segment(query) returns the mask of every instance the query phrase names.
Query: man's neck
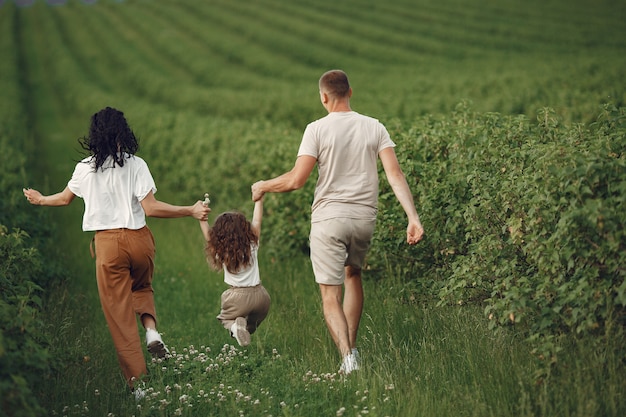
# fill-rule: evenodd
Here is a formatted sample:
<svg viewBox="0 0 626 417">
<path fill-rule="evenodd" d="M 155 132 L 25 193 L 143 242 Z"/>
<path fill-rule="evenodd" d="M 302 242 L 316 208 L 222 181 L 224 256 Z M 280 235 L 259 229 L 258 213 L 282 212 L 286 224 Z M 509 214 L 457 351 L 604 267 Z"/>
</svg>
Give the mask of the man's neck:
<svg viewBox="0 0 626 417">
<path fill-rule="evenodd" d="M 348 112 L 352 111 L 350 104 L 348 100 L 341 100 L 330 104 L 327 108 L 327 109 L 329 113 L 336 112 Z"/>
</svg>

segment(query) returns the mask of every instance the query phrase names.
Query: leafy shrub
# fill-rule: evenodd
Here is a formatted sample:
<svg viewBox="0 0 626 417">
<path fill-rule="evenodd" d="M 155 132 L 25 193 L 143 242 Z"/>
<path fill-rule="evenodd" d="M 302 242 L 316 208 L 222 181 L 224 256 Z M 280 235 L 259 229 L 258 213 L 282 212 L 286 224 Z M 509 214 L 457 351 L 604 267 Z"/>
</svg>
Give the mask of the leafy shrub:
<svg viewBox="0 0 626 417">
<path fill-rule="evenodd" d="M 598 332 L 617 318 L 623 319 L 626 304 L 624 275 L 625 237 L 622 225 L 626 222 L 624 207 L 626 178 L 624 110 L 606 105 L 597 122 L 589 126 L 560 124 L 551 109 L 542 109 L 534 125 L 524 117 L 474 113 L 463 103 L 450 118 L 426 118 L 398 137 L 400 158 L 409 179 L 418 178 L 413 184 L 426 231 L 425 242 L 418 251 L 401 244 L 397 230 L 405 225 L 404 217 L 386 184 L 381 185 L 381 219 L 371 261 L 379 263 L 381 258 L 394 264 L 408 264 L 411 268 L 405 277 L 417 276 L 444 303 L 481 303 L 493 326 L 522 322 L 540 357 L 550 357 L 557 350 L 554 337 L 564 333 L 585 334 Z"/>
<path fill-rule="evenodd" d="M 0 180 L 0 236 L 0 394 L 2 415 L 29 417 L 44 414 L 34 393 L 43 373 L 48 369 L 50 363 L 47 348 L 45 328 L 41 318 L 43 287 L 60 277 L 60 267 L 56 261 L 46 262 L 47 268 L 42 268 L 42 259 L 37 248 L 51 245 L 49 238 L 53 227 L 46 219 L 44 211 L 28 206 L 22 194 L 25 160 L 24 152 L 9 140 L 9 135 L 0 135 L 0 164 L 6 169 Z M 32 237 L 22 230 L 32 230 Z M 9 232 L 9 226 L 14 230 Z"/>
<path fill-rule="evenodd" d="M 38 252 L 27 244 L 27 235 L 19 230 L 9 234 L 5 226 L 0 226 L 0 295 L 0 394 L 3 414 L 11 416 L 29 416 L 38 415 L 42 411 L 31 389 L 48 367 L 48 353 L 45 347 L 43 322 L 39 318 L 42 302 L 41 298 L 42 288 L 32 280 L 42 272 L 41 259 Z"/>
<path fill-rule="evenodd" d="M 397 145 L 398 158 L 413 192 L 425 229 L 425 239 L 415 247 L 405 244 L 406 217 L 380 169 L 379 217 L 372 247 L 368 259 L 368 276 L 374 278 L 391 273 L 400 276 L 409 290 L 407 296 L 436 297 L 440 304 L 479 304 L 493 326 L 519 324 L 536 345 L 538 356 L 549 357 L 557 351 L 554 337 L 564 333 L 583 334 L 601 331 L 606 324 L 624 316 L 626 301 L 625 265 L 626 247 L 624 199 L 626 195 L 626 146 L 624 110 L 606 104 L 596 123 L 587 126 L 580 124 L 566 126 L 560 123 L 551 109 L 543 109 L 533 124 L 527 117 L 473 112 L 468 103 L 461 103 L 450 116 L 424 116 L 408 127 L 398 122 L 388 123 L 390 132 Z M 315 181 L 311 179 L 305 189 L 291 195 L 271 196 L 267 203 L 268 217 L 269 238 L 289 256 L 290 250 L 305 251 L 309 231 L 308 212 Z M 280 169 L 267 169 L 268 173 L 279 173 Z"/>
</svg>

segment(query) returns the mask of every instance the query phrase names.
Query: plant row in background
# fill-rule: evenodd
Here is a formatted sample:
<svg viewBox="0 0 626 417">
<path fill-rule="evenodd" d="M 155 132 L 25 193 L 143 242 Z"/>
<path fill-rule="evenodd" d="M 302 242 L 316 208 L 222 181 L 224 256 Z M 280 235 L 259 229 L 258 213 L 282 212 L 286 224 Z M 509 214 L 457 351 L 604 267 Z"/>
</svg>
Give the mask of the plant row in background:
<svg viewBox="0 0 626 417">
<path fill-rule="evenodd" d="M 593 120 L 598 105 L 609 100 L 622 104 L 626 98 L 621 87 L 624 76 L 623 25 L 611 8 L 594 8 L 592 14 L 585 2 L 553 7 L 537 0 L 537 4 L 469 4 L 458 0 L 424 1 L 418 9 L 398 0 L 365 8 L 361 2 L 297 2 L 292 4 L 271 0 L 242 4 L 230 1 L 216 0 L 209 2 L 121 2 L 101 1 L 91 5 L 71 0 L 57 7 L 47 7 L 43 1 L 15 12 L 24 47 L 33 50 L 38 70 L 45 73 L 64 110 L 95 112 L 93 101 L 104 96 L 111 104 L 140 98 L 171 112 L 193 112 L 206 118 L 247 119 L 261 118 L 302 128 L 303 121 L 312 119 L 318 112 L 316 80 L 324 70 L 340 66 L 351 74 L 361 111 L 386 118 L 409 118 L 433 112 L 450 112 L 461 98 L 472 99 L 477 110 L 534 115 L 538 109 L 549 104 L 565 122 Z M 4 4 L 2 12 L 7 15 L 14 13 L 12 4 Z M 319 32 L 319 24 L 329 25 L 329 31 Z M 79 34 L 75 29 L 79 23 L 85 26 Z"/>
</svg>

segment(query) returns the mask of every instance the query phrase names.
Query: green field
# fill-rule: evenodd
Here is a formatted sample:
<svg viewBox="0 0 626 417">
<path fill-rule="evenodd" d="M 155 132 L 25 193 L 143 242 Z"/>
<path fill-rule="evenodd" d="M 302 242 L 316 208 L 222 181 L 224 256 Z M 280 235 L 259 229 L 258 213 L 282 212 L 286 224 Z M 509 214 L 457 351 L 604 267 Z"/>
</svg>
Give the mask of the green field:
<svg viewBox="0 0 626 417">
<path fill-rule="evenodd" d="M 157 199 L 188 205 L 210 192 L 214 214 L 236 208 L 251 215 L 250 184 L 291 167 L 305 124 L 325 114 L 318 98 L 317 80 L 326 69 L 341 68 L 349 74 L 354 92 L 352 107 L 387 124 L 395 141 L 431 138 L 442 141 L 443 132 L 474 134 L 479 119 L 502 135 L 485 141 L 480 168 L 488 172 L 490 158 L 527 125 L 543 124 L 538 114 L 553 116 L 560 126 L 573 126 L 564 136 L 595 122 L 606 104 L 622 110 L 626 105 L 626 3 L 607 0 L 464 0 L 312 1 L 250 0 L 0 1 L 0 150 L 4 155 L 0 185 L 20 184 L 0 198 L 12 217 L 0 219 L 9 228 L 21 224 L 22 216 L 40 216 L 46 224 L 29 223 L 24 229 L 36 239 L 47 241 L 44 264 L 56 267 L 54 284 L 44 288 L 42 311 L 49 366 L 32 389 L 44 416 L 571 416 L 619 416 L 626 415 L 624 335 L 616 329 L 600 348 L 585 337 L 562 340 L 558 366 L 544 368 L 525 339 L 525 332 L 508 325 L 491 330 L 479 301 L 438 305 L 419 285 L 429 277 L 416 276 L 389 253 L 390 265 L 365 282 L 366 302 L 360 337 L 366 369 L 344 382 L 335 373 L 340 362 L 323 320 L 319 296 L 308 258 L 297 246 L 306 233 L 311 189 L 269 199 L 260 260 L 262 279 L 272 297 L 272 310 L 246 350 L 235 346 L 216 319 L 223 278 L 206 267 L 199 228 L 194 220 L 148 220 L 157 242 L 156 299 L 160 330 L 175 355 L 169 362 L 150 364 L 150 398 L 138 405 L 126 390 L 98 301 L 89 234 L 81 232 L 82 202 L 63 209 L 29 208 L 19 195 L 24 185 L 50 193 L 63 189 L 80 154 L 77 138 L 87 133 L 90 115 L 108 105 L 124 111 L 141 144 L 139 154 L 147 160 L 158 187 Z M 398 149 L 406 169 L 423 170 L 423 182 L 410 179 L 427 234 L 443 233 L 445 219 L 435 216 L 436 180 L 438 166 L 417 145 L 412 153 Z M 408 251 L 407 258 L 425 259 L 433 240 Z M 404 221 L 383 210 L 384 228 Z M 1 410 L 11 416 L 34 416 L 25 408 Z M 393 233 L 379 234 L 382 247 L 392 247 Z M 624 171 L 622 161 L 611 173 L 618 179 Z M 606 143 L 623 143 L 623 131 Z M 15 147 L 23 157 L 9 157 Z"/>
</svg>

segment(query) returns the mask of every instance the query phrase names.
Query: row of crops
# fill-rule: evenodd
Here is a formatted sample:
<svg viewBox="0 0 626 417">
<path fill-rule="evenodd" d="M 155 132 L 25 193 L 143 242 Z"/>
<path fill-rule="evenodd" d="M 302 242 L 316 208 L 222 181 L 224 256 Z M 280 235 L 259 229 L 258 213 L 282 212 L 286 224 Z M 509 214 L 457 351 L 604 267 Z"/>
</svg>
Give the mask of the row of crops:
<svg viewBox="0 0 626 417">
<path fill-rule="evenodd" d="M 47 72 L 42 77 L 51 76 L 57 94 L 73 112 L 81 107 L 93 110 L 88 97 L 93 96 L 97 102 L 141 98 L 169 110 L 232 118 L 263 117 L 298 125 L 320 111 L 315 100 L 315 80 L 324 69 L 340 66 L 353 75 L 353 82 L 361 88 L 363 110 L 385 117 L 409 118 L 434 111 L 451 111 L 461 99 L 471 99 L 478 110 L 532 115 L 543 106 L 551 106 L 567 121 L 592 121 L 598 105 L 606 101 L 623 102 L 624 50 L 624 23 L 611 8 L 593 8 L 583 2 L 566 7 L 555 4 L 506 2 L 469 4 L 452 0 L 445 2 L 425 2 L 412 6 L 401 2 L 361 4 L 350 2 L 287 3 L 276 1 L 246 2 L 219 1 L 201 2 L 123 2 L 101 1 L 90 5 L 72 0 L 53 7 L 37 1 L 31 7 L 18 9 L 9 4 L 2 5 L 2 19 L 17 19 L 23 50 L 32 49 L 32 67 Z"/>
</svg>

